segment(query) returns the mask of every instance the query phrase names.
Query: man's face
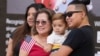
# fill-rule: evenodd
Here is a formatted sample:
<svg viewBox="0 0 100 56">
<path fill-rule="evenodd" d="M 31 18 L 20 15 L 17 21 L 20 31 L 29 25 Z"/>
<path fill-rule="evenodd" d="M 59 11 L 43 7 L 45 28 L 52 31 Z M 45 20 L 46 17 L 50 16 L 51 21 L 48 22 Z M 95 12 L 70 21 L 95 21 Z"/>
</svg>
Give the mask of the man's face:
<svg viewBox="0 0 100 56">
<path fill-rule="evenodd" d="M 66 20 L 68 23 L 69 28 L 76 28 L 80 27 L 80 26 L 82 22 L 82 11 L 81 10 L 77 10 L 75 6 L 76 5 L 69 5 L 66 12 Z"/>
</svg>

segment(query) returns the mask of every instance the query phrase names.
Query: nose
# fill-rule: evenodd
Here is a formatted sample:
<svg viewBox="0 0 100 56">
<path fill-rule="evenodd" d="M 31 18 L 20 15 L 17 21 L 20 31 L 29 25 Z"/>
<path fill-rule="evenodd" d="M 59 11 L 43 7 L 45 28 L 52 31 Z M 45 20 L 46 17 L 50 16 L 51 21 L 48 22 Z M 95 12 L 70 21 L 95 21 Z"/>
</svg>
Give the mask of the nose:
<svg viewBox="0 0 100 56">
<path fill-rule="evenodd" d="M 42 25 L 41 21 L 39 24 L 38 22 L 38 26 L 42 26 Z"/>
<path fill-rule="evenodd" d="M 56 25 L 55 30 L 59 30 L 59 27 L 57 26 Z"/>
<path fill-rule="evenodd" d="M 30 20 L 33 19 L 33 15 L 30 15 L 29 18 Z"/>
</svg>

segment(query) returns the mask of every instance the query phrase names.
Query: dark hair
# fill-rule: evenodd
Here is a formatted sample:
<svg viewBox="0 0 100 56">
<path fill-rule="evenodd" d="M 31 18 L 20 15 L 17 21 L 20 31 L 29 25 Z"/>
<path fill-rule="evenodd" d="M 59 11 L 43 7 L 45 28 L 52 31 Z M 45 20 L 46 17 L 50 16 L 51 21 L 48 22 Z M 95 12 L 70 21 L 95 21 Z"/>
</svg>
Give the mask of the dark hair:
<svg viewBox="0 0 100 56">
<path fill-rule="evenodd" d="M 83 5 L 87 5 L 90 4 L 90 0 L 74 0 L 76 1 L 80 1 L 78 2 L 85 4 Z"/>
<path fill-rule="evenodd" d="M 36 10 L 37 11 L 42 8 L 46 8 L 44 7 L 46 6 L 41 3 L 35 3 L 30 5 L 29 5 L 26 10 L 25 17 L 26 18 L 27 18 L 28 12 L 28 10 L 32 7 L 34 7 Z"/>
<path fill-rule="evenodd" d="M 45 8 L 44 8 L 40 10 L 36 13 L 35 18 L 35 22 L 36 20 L 38 15 L 42 13 L 45 13 L 48 17 L 49 22 L 52 23 L 52 17 L 55 13 L 53 10 Z M 34 35 L 37 34 L 38 34 L 36 30 L 36 29 L 35 27 L 33 31 L 35 32 Z M 51 29 L 51 31 L 50 34 L 52 31 Z M 36 22 L 35 23 L 36 25 Z"/>
<path fill-rule="evenodd" d="M 88 12 L 87 5 L 90 4 L 90 0 L 74 0 L 68 4 L 68 6 L 72 4 L 76 4 L 74 5 L 79 4 L 80 6 L 80 4 L 84 5 L 84 9 L 87 15 L 88 15 Z"/>
<path fill-rule="evenodd" d="M 15 48 L 18 43 L 23 39 L 24 39 L 24 38 L 26 34 L 31 35 L 31 28 L 28 24 L 27 22 L 27 18 L 28 12 L 31 7 L 35 8 L 36 10 L 37 11 L 42 8 L 46 8 L 45 7 L 44 5 L 40 3 L 36 4 L 35 3 L 30 5 L 29 5 L 26 10 L 25 16 L 25 20 L 24 24 L 18 27 L 14 32 L 13 37 L 12 35 L 13 43 L 13 48 Z"/>
<path fill-rule="evenodd" d="M 90 4 L 90 0 L 74 0 L 69 4 L 82 4 L 86 5 Z"/>
</svg>

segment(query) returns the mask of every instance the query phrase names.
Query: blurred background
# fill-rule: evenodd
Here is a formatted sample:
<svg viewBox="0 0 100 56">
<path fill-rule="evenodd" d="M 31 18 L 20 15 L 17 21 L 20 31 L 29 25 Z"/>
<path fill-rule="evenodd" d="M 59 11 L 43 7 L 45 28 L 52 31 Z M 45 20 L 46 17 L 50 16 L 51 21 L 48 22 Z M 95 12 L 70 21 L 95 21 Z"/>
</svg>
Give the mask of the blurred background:
<svg viewBox="0 0 100 56">
<path fill-rule="evenodd" d="M 67 7 L 68 3 L 69 3 L 73 0 L 0 0 L 0 56 L 5 56 L 6 51 L 8 43 L 8 40 L 11 35 L 11 34 L 16 28 L 18 26 L 22 24 L 23 24 L 24 15 L 26 10 L 26 7 L 32 3 L 42 3 L 48 8 L 53 9 L 56 13 L 60 12 L 64 13 Z M 91 3 L 86 7 L 88 7 L 89 15 L 90 24 L 93 26 L 94 30 L 94 35 L 95 51 L 95 56 L 100 56 L 100 10 L 99 12 L 100 8 L 100 0 L 91 0 Z"/>
</svg>

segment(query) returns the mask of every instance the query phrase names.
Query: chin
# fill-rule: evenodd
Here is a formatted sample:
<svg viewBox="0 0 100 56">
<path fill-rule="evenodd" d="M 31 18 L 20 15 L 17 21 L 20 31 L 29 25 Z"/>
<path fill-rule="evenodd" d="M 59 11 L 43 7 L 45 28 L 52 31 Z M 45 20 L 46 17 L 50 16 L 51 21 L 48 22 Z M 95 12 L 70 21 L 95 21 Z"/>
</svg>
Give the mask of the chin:
<svg viewBox="0 0 100 56">
<path fill-rule="evenodd" d="M 69 25 L 69 28 L 71 29 L 75 28 L 71 25 Z"/>
<path fill-rule="evenodd" d="M 34 24 L 29 24 L 30 27 L 34 26 L 32 25 Z"/>
<path fill-rule="evenodd" d="M 40 35 L 44 35 L 46 33 L 39 33 Z"/>
<path fill-rule="evenodd" d="M 39 34 L 43 34 L 45 32 L 42 32 L 38 31 Z"/>
</svg>

